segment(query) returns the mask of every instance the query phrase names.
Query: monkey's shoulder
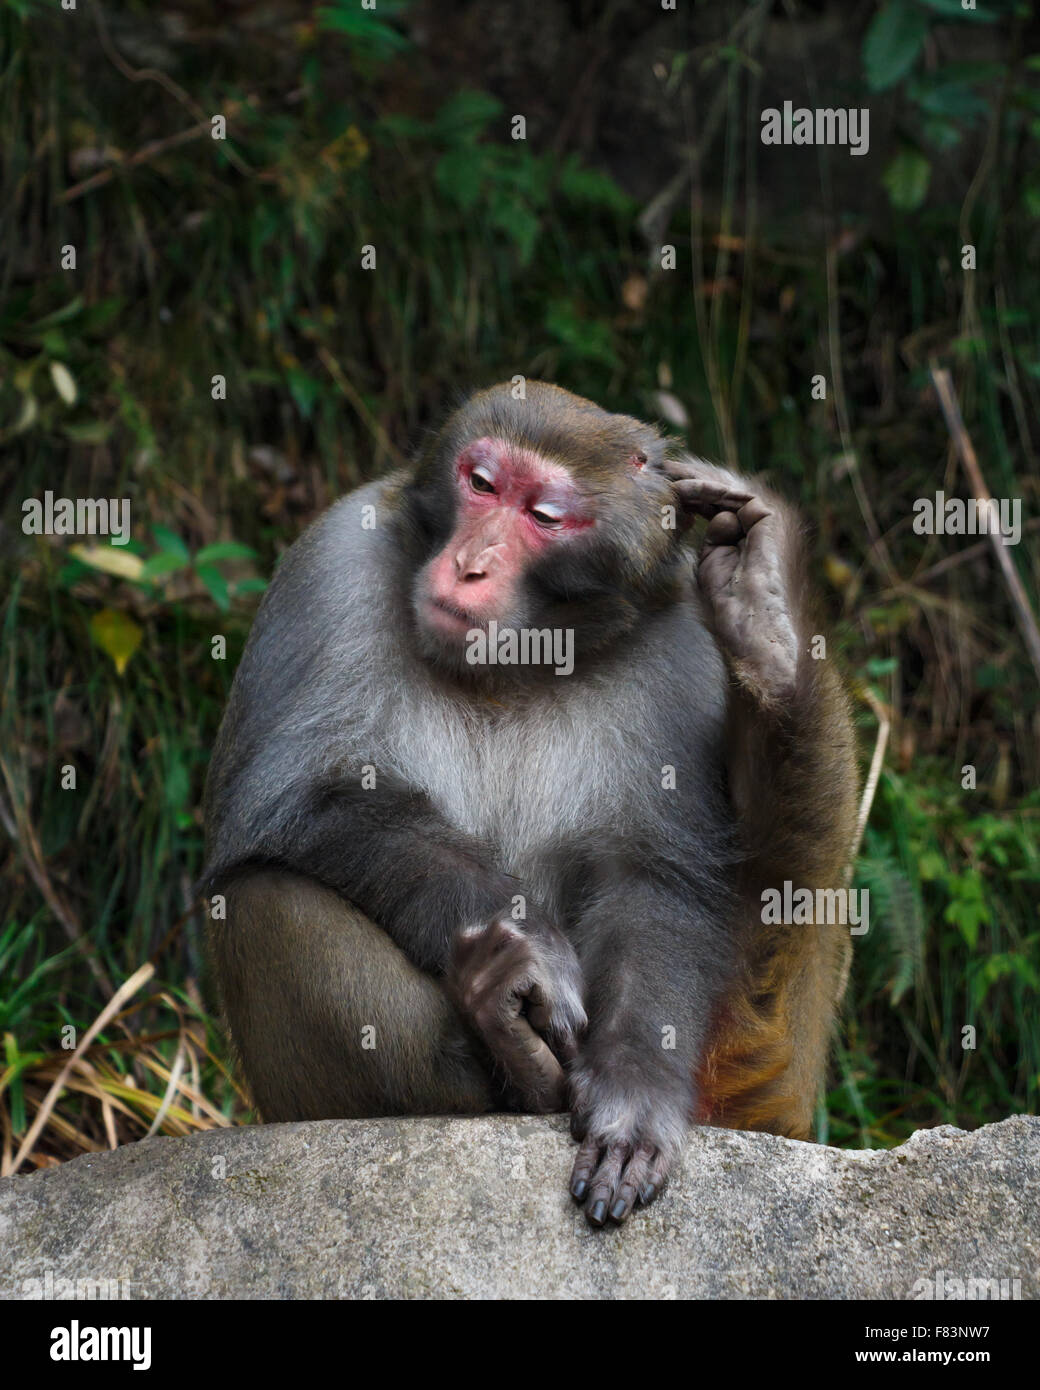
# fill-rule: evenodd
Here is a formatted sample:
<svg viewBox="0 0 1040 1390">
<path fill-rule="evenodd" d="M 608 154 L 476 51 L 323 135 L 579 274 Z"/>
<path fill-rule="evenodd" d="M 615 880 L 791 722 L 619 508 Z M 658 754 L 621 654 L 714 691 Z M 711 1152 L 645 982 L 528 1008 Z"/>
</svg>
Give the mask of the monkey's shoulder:
<svg viewBox="0 0 1040 1390">
<path fill-rule="evenodd" d="M 362 485 L 335 502 L 311 524 L 285 554 L 277 570 L 274 582 L 284 586 L 288 582 L 320 580 L 324 585 L 330 579 L 349 578 L 387 556 L 392 525 L 392 501 L 401 481 L 400 475 L 391 475 Z"/>
<path fill-rule="evenodd" d="M 269 632 L 291 646 L 319 641 L 341 630 L 344 622 L 355 614 L 374 619 L 386 593 L 385 577 L 392 562 L 391 517 L 390 500 L 399 480 L 393 475 L 362 485 L 332 505 L 313 522 L 281 557 L 254 623 L 254 637 Z"/>
</svg>

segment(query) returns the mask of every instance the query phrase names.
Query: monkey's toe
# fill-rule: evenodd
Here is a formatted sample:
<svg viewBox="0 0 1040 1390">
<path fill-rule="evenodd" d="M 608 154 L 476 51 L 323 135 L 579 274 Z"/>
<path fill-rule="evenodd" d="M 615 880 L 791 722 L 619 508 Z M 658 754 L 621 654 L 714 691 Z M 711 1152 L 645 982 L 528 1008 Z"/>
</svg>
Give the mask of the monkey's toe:
<svg viewBox="0 0 1040 1390">
<path fill-rule="evenodd" d="M 622 1225 L 637 1204 L 648 1205 L 657 1194 L 663 1181 L 666 1162 L 654 1147 L 647 1145 L 634 1146 L 624 1142 L 606 1145 L 590 1135 L 582 1143 L 573 1167 L 570 1186 L 571 1195 L 579 1204 L 584 1203 L 586 1218 L 592 1226 L 601 1227 L 609 1220 Z"/>
</svg>

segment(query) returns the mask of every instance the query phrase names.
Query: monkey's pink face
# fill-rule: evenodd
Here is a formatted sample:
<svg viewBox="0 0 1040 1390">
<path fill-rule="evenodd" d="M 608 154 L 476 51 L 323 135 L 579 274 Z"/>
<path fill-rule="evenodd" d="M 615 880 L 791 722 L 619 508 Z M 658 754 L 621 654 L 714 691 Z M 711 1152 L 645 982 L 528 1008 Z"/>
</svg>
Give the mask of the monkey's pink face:
<svg viewBox="0 0 1040 1390">
<path fill-rule="evenodd" d="M 423 628 L 445 640 L 461 640 L 471 629 L 484 628 L 492 618 L 504 625 L 517 625 L 525 619 L 522 582 L 533 563 L 551 547 L 566 546 L 596 522 L 589 502 L 577 487 L 568 470 L 534 451 L 487 436 L 470 443 L 455 459 L 456 523 L 450 539 L 420 573 L 416 593 L 417 616 Z"/>
</svg>

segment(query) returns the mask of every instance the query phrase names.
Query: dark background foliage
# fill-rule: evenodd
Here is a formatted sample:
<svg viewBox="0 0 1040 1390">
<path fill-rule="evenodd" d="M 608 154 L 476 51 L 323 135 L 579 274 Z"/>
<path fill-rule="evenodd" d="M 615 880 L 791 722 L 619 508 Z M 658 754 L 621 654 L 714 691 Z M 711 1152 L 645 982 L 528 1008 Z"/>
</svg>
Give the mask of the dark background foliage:
<svg viewBox="0 0 1040 1390">
<path fill-rule="evenodd" d="M 770 476 L 813 520 L 815 573 L 854 694 L 866 772 L 883 722 L 891 731 L 854 882 L 872 893 L 821 1130 L 834 1143 L 884 1146 L 939 1120 L 971 1125 L 1035 1106 L 1040 1082 L 1038 682 L 987 539 L 914 534 L 915 498 L 971 494 L 930 380 L 931 363 L 949 367 L 991 493 L 1023 500 L 1024 537 L 1011 554 L 1036 610 L 1040 418 L 1040 31 L 1031 2 L 922 0 L 713 3 L 379 1 L 148 4 L 5 0 L 0 5 L 0 422 L 4 599 L 0 637 L 0 893 L 0 1121 L 5 1171 L 47 1099 L 26 1160 L 39 1165 L 155 1130 L 175 1134 L 247 1116 L 204 999 L 200 912 L 191 890 L 202 848 L 200 802 L 208 752 L 258 595 L 277 556 L 335 496 L 405 456 L 462 388 L 521 374 L 553 380 L 614 407 L 660 420 L 697 451 Z M 22 501 L 53 494 L 132 499 L 131 545 L 22 534 Z M 870 108 L 870 152 L 761 144 L 760 112 L 783 104 Z M 113 1007 L 67 1073 L 62 1070 L 119 985 L 148 962 L 154 970 Z M 660 246 L 671 244 L 677 268 L 661 270 Z M 362 269 L 362 246 L 376 247 L 377 269 Z"/>
</svg>

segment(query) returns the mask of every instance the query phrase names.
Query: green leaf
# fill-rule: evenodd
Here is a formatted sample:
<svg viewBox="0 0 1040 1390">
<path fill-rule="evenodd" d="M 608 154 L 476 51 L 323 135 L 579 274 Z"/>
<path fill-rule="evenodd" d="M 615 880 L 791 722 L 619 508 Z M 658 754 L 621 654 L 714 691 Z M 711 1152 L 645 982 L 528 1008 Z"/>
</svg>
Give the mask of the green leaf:
<svg viewBox="0 0 1040 1390">
<path fill-rule="evenodd" d="M 628 211 L 632 205 L 632 200 L 609 175 L 596 170 L 582 168 L 573 156 L 560 173 L 558 185 L 561 195 L 575 203 L 601 207 L 621 213 Z"/>
<path fill-rule="evenodd" d="M 160 524 L 154 524 L 152 528 L 152 535 L 162 551 L 171 553 L 179 557 L 186 562 L 190 562 L 191 557 L 187 546 L 181 537 L 168 528 Z"/>
<path fill-rule="evenodd" d="M 314 404 L 321 394 L 322 384 L 300 368 L 291 368 L 286 372 L 290 394 L 302 418 L 308 421 L 311 417 Z"/>
<path fill-rule="evenodd" d="M 371 11 L 362 10 L 355 0 L 335 0 L 330 4 L 318 9 L 316 15 L 318 28 L 343 34 L 353 41 L 359 50 L 366 50 L 374 56 L 384 58 L 411 46 L 407 36 L 385 23 Z M 380 0 L 379 13 L 391 17 L 403 8 L 396 0 Z"/>
<path fill-rule="evenodd" d="M 917 872 L 921 880 L 927 882 L 938 879 L 943 875 L 945 868 L 945 862 L 940 854 L 934 850 L 928 850 L 920 854 L 917 860 Z"/>
<path fill-rule="evenodd" d="M 62 307 L 37 321 L 32 328 L 33 333 L 41 333 L 52 327 L 68 321 L 78 315 L 84 306 L 83 296 L 76 296 Z"/>
<path fill-rule="evenodd" d="M 197 575 L 218 608 L 222 611 L 227 611 L 230 606 L 230 600 L 228 582 L 220 571 L 209 565 L 201 565 L 196 568 Z"/>
<path fill-rule="evenodd" d="M 122 310 L 126 302 L 121 296 L 112 296 L 86 308 L 80 320 L 79 329 L 84 334 L 101 334 L 107 329 Z"/>
<path fill-rule="evenodd" d="M 566 301 L 558 301 L 549 305 L 545 318 L 545 329 L 555 339 L 569 349 L 578 359 L 614 367 L 618 364 L 609 325 L 598 319 L 592 320 L 581 318 L 573 305 Z"/>
<path fill-rule="evenodd" d="M 495 204 L 491 220 L 509 239 L 517 247 L 521 265 L 529 265 L 541 230 L 540 219 L 532 210 L 522 203 L 515 201 Z"/>
<path fill-rule="evenodd" d="M 921 205 L 927 193 L 930 179 L 931 163 L 926 157 L 917 151 L 907 148 L 900 152 L 890 163 L 883 176 L 883 180 L 893 206 L 905 211 L 913 211 Z"/>
<path fill-rule="evenodd" d="M 256 559 L 256 551 L 249 546 L 239 542 L 228 541 L 215 543 L 204 547 L 198 551 L 195 557 L 195 564 L 208 564 L 217 560 Z"/>
<path fill-rule="evenodd" d="M 480 152 L 469 149 L 450 151 L 439 159 L 434 170 L 434 181 L 437 189 L 463 211 L 472 211 L 480 199 L 484 180 L 484 161 L 480 156 Z"/>
<path fill-rule="evenodd" d="M 150 581 L 185 568 L 189 565 L 189 560 L 171 551 L 161 551 L 145 562 L 139 576 L 141 580 Z"/>
<path fill-rule="evenodd" d="M 235 583 L 234 590 L 235 594 L 264 593 L 268 585 L 268 581 L 260 576 L 251 576 Z"/>
<path fill-rule="evenodd" d="M 190 796 L 191 787 L 189 771 L 184 761 L 175 754 L 168 763 L 164 779 L 165 801 L 169 808 L 176 810 L 185 806 Z"/>
<path fill-rule="evenodd" d="M 928 114 L 968 122 L 988 112 L 988 102 L 964 81 L 950 76 L 944 69 L 938 72 L 914 79 L 906 85 L 908 94 Z"/>
<path fill-rule="evenodd" d="M 59 329 L 53 329 L 43 333 L 40 339 L 40 343 L 44 350 L 52 357 L 61 358 L 65 356 L 68 350 L 68 341 L 64 333 Z"/>
<path fill-rule="evenodd" d="M 451 143 L 467 142 L 473 143 L 483 134 L 487 127 L 502 112 L 502 102 L 485 92 L 469 90 L 460 92 L 441 107 L 434 118 L 433 124 L 436 132 Z"/>
<path fill-rule="evenodd" d="M 873 91 L 882 91 L 894 85 L 912 68 L 921 50 L 928 28 L 927 18 L 921 10 L 904 0 L 890 0 L 875 17 L 868 29 L 863 46 L 863 60 L 868 86 Z"/>
<path fill-rule="evenodd" d="M 110 436 L 112 428 L 111 423 L 104 421 L 87 421 L 77 424 L 71 424 L 64 427 L 62 433 L 73 443 L 88 445 L 103 444 Z"/>
<path fill-rule="evenodd" d="M 959 144 L 963 136 L 963 131 L 954 121 L 945 118 L 932 116 L 926 119 L 921 128 L 921 137 L 924 142 L 932 145 L 941 150 L 949 149 Z"/>
</svg>

